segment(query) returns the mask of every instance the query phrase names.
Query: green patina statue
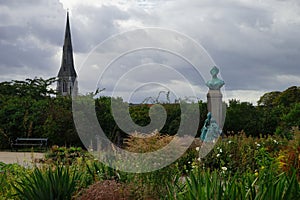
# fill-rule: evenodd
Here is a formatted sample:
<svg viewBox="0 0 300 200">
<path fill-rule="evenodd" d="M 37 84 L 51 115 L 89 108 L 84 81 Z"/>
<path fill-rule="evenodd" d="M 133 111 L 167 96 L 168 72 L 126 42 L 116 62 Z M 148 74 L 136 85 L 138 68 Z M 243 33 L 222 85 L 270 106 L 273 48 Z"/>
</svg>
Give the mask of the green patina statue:
<svg viewBox="0 0 300 200">
<path fill-rule="evenodd" d="M 208 86 L 210 90 L 219 90 L 225 83 L 225 82 L 217 77 L 218 73 L 219 73 L 219 69 L 215 66 L 211 69 L 210 74 L 212 75 L 212 79 L 208 81 L 207 81 L 206 85 Z"/>
<path fill-rule="evenodd" d="M 219 127 L 216 121 L 212 117 L 211 113 L 209 112 L 207 115 L 207 119 L 205 121 L 203 128 L 201 130 L 201 134 L 200 139 L 205 142 L 212 142 L 216 141 L 216 139 L 220 136 L 222 132 Z"/>
</svg>

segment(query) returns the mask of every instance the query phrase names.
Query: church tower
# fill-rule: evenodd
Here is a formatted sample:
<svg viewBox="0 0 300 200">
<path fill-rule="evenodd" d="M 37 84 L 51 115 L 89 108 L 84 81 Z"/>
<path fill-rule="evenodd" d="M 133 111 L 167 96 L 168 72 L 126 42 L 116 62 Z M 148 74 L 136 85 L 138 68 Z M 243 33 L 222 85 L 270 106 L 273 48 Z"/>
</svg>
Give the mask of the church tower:
<svg viewBox="0 0 300 200">
<path fill-rule="evenodd" d="M 76 82 L 75 82 L 77 75 L 74 67 L 73 54 L 72 44 L 71 40 L 71 36 L 69 18 L 69 14 L 67 11 L 67 18 L 66 25 L 64 42 L 63 49 L 61 66 L 58 75 L 57 87 L 57 91 L 58 95 L 65 96 L 71 96 L 73 92 L 73 95 L 77 95 L 78 91 L 78 87 Z"/>
</svg>

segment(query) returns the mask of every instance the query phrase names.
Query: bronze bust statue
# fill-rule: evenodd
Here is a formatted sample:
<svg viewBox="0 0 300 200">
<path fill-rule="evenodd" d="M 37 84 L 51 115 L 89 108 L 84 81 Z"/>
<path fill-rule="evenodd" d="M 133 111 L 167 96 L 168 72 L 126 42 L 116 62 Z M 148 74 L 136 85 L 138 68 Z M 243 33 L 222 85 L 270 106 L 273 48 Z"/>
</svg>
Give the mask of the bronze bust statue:
<svg viewBox="0 0 300 200">
<path fill-rule="evenodd" d="M 218 73 L 219 73 L 219 69 L 215 66 L 211 69 L 210 74 L 212 75 L 212 79 L 208 81 L 207 81 L 206 85 L 208 86 L 210 90 L 219 90 L 225 83 L 225 82 L 217 77 Z"/>
</svg>

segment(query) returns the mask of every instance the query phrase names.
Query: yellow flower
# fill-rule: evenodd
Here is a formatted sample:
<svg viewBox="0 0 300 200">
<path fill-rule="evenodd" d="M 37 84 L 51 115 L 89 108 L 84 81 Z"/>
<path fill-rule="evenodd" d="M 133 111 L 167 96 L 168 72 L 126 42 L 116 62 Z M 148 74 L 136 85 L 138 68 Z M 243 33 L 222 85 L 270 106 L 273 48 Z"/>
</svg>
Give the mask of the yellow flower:
<svg viewBox="0 0 300 200">
<path fill-rule="evenodd" d="M 258 172 L 255 172 L 255 173 L 256 178 L 259 174 Z"/>
<path fill-rule="evenodd" d="M 262 165 L 261 170 L 265 169 L 264 165 L 263 167 Z"/>
<path fill-rule="evenodd" d="M 279 168 L 283 168 L 286 164 L 287 163 L 281 162 L 279 162 Z"/>
</svg>

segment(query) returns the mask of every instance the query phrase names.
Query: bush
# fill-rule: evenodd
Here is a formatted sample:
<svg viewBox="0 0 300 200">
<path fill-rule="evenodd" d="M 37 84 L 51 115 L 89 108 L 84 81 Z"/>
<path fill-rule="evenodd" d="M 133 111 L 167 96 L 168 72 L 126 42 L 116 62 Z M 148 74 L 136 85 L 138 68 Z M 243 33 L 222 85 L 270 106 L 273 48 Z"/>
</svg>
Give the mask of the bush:
<svg viewBox="0 0 300 200">
<path fill-rule="evenodd" d="M 49 152 L 46 153 L 45 158 L 47 163 L 62 163 L 66 165 L 70 165 L 73 163 L 78 161 L 78 159 L 86 159 L 87 157 L 91 157 L 89 154 L 80 147 L 69 147 L 71 148 L 64 147 L 60 147 L 55 145 L 54 147 L 53 145 Z"/>
<path fill-rule="evenodd" d="M 64 199 L 66 200 L 71 199 L 73 194 L 78 189 L 77 186 L 80 180 L 81 176 L 79 172 L 74 171 L 71 173 L 68 167 L 61 166 L 57 166 L 53 171 L 50 167 L 44 173 L 40 168 L 35 168 L 32 174 L 24 176 L 20 181 L 16 181 L 16 186 L 14 186 L 18 193 L 18 197 L 22 199 L 35 200 L 43 199 L 44 200 Z"/>
<path fill-rule="evenodd" d="M 270 199 L 274 200 L 289 199 L 299 199 L 300 195 L 300 188 L 294 172 L 291 177 L 284 173 L 277 175 L 272 171 L 269 170 L 257 176 L 255 174 L 245 173 L 241 175 L 225 176 L 227 171 L 218 171 L 202 170 L 198 168 L 190 172 L 185 181 L 178 179 L 176 183 L 168 184 L 169 193 L 167 199 L 182 200 L 188 199 L 195 200 L 204 200 L 209 199 L 213 200 L 242 199 Z"/>
<path fill-rule="evenodd" d="M 219 140 L 214 148 L 206 157 L 202 159 L 200 164 L 205 168 L 216 169 L 220 170 L 222 166 L 223 167 L 227 167 L 228 171 L 234 174 L 235 173 L 253 172 L 258 171 L 262 168 L 270 168 L 277 163 L 275 159 L 278 156 L 280 151 L 285 148 L 287 144 L 287 140 L 277 137 L 257 138 L 247 137 L 242 133 L 240 135 L 236 135 L 227 137 Z"/>
<path fill-rule="evenodd" d="M 17 164 L 7 164 L 0 162 L 0 199 L 14 199 L 15 197 L 16 192 L 14 189 L 13 185 L 14 185 L 16 181 L 18 181 L 23 178 L 26 174 L 31 174 L 31 170 L 29 169 L 27 169 Z"/>
</svg>

